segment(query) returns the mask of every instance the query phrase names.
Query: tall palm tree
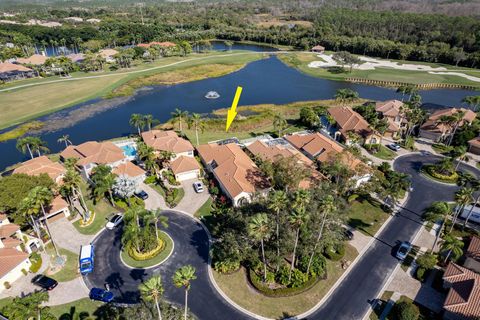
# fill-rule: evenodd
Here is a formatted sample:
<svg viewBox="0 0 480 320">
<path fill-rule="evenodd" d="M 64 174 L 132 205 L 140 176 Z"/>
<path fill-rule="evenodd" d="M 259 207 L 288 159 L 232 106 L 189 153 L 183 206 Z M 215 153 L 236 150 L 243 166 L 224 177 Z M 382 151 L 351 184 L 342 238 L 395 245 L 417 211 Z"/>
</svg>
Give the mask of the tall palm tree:
<svg viewBox="0 0 480 320">
<path fill-rule="evenodd" d="M 29 139 L 29 145 L 32 151 L 36 151 L 38 156 L 42 156 L 42 152 L 49 152 L 49 150 L 47 147 L 47 143 L 40 138 L 38 137 L 28 137 Z"/>
<path fill-rule="evenodd" d="M 450 154 L 452 158 L 453 159 L 457 159 L 457 163 L 455 167 L 455 171 L 456 169 L 457 171 L 460 164 L 462 160 L 463 161 L 467 162 L 469 159 L 467 155 L 467 147 L 465 146 L 458 146 L 452 150 Z"/>
<path fill-rule="evenodd" d="M 314 247 L 311 253 L 307 267 L 307 269 L 306 274 L 309 275 L 309 271 L 315 254 L 316 254 L 317 248 L 322 238 L 325 225 L 328 219 L 328 216 L 336 210 L 336 206 L 334 202 L 334 198 L 330 195 L 327 195 L 322 201 L 320 207 L 320 208 L 322 212 L 322 221 L 319 227 L 318 232 L 318 233 Z"/>
<path fill-rule="evenodd" d="M 468 187 L 464 187 L 457 191 L 455 195 L 455 201 L 457 205 L 457 207 L 454 213 L 454 214 L 451 227 L 449 232 L 450 234 L 453 229 L 454 225 L 455 225 L 459 215 L 463 212 L 465 206 L 471 203 L 473 199 L 473 194 L 474 190 L 473 189 Z"/>
<path fill-rule="evenodd" d="M 32 143 L 32 138 L 34 137 L 25 137 L 17 140 L 16 146 L 17 150 L 18 150 L 24 154 L 25 154 L 28 152 L 32 160 L 34 158 L 31 145 Z"/>
<path fill-rule="evenodd" d="M 196 136 L 196 141 L 197 147 L 199 144 L 199 139 L 198 132 L 199 130 L 203 133 L 205 129 L 206 126 L 204 121 L 198 113 L 193 113 L 189 118 L 191 122 L 191 123 L 194 127 L 195 132 Z"/>
<path fill-rule="evenodd" d="M 186 265 L 176 270 L 174 275 L 173 276 L 173 282 L 176 287 L 181 288 L 179 287 L 184 287 L 185 289 L 185 300 L 184 319 L 187 320 L 188 300 L 188 292 L 191 286 L 191 281 L 196 279 L 195 271 L 196 271 L 194 267 L 190 265 Z"/>
<path fill-rule="evenodd" d="M 188 116 L 188 112 L 187 111 L 183 111 L 178 108 L 177 108 L 170 114 L 172 115 L 172 119 L 174 123 L 177 122 L 179 123 L 179 131 L 182 132 L 183 132 L 183 125 L 182 127 L 183 120 L 186 120 Z"/>
<path fill-rule="evenodd" d="M 275 129 L 278 133 L 278 137 L 280 137 L 282 132 L 282 131 L 286 129 L 288 125 L 287 121 L 283 116 L 282 114 L 278 113 L 276 113 L 273 120 L 274 131 Z"/>
<path fill-rule="evenodd" d="M 476 96 L 467 96 L 462 99 L 462 102 L 467 104 L 474 112 L 476 112 L 478 107 L 480 104 L 480 96 L 478 95 Z"/>
<path fill-rule="evenodd" d="M 291 276 L 292 272 L 295 267 L 296 253 L 299 238 L 300 230 L 303 225 L 304 224 L 307 217 L 304 207 L 296 207 L 291 211 L 289 215 L 288 220 L 291 226 L 295 231 L 295 239 L 293 252 L 292 254 L 291 265 L 289 273 L 289 281 L 291 280 Z"/>
<path fill-rule="evenodd" d="M 89 211 L 84 198 L 83 193 L 80 186 L 82 182 L 82 179 L 80 175 L 70 163 L 68 163 L 66 172 L 62 179 L 63 182 L 62 187 L 66 194 L 69 200 L 72 195 L 75 199 L 77 196 L 80 200 L 80 203 L 83 208 L 84 213 L 82 215 L 85 221 L 88 219 Z M 72 200 L 68 201 L 72 204 Z"/>
<path fill-rule="evenodd" d="M 132 114 L 130 118 L 129 123 L 130 125 L 137 128 L 138 134 L 140 137 L 141 135 L 141 128 L 142 130 L 145 126 L 145 119 L 143 115 L 139 114 Z"/>
<path fill-rule="evenodd" d="M 264 247 L 264 240 L 270 236 L 270 227 L 267 215 L 266 213 L 258 213 L 251 218 L 248 224 L 248 235 L 255 239 L 255 240 L 260 241 L 261 247 L 263 267 L 264 271 L 264 275 L 263 280 L 266 281 L 267 273 L 265 254 Z"/>
<path fill-rule="evenodd" d="M 145 124 L 146 127 L 147 125 L 148 130 L 151 130 L 152 128 L 152 124 L 153 124 L 155 120 L 154 121 L 153 115 L 149 114 L 145 115 L 144 115 L 143 119 Z"/>
<path fill-rule="evenodd" d="M 64 143 L 66 148 L 69 144 L 73 144 L 72 143 L 69 139 L 69 135 L 68 134 L 64 134 L 66 135 L 63 135 L 59 138 L 57 140 L 58 143 Z"/>
<path fill-rule="evenodd" d="M 274 211 L 276 216 L 275 220 L 276 224 L 276 231 L 277 253 L 277 257 L 281 256 L 280 255 L 280 238 L 279 234 L 280 218 L 280 212 L 287 208 L 288 203 L 288 199 L 287 194 L 283 191 L 273 191 L 270 196 L 268 200 L 268 206 L 267 204 L 268 209 Z"/>
<path fill-rule="evenodd" d="M 437 244 L 439 239 L 443 232 L 443 228 L 444 228 L 447 220 L 452 212 L 450 206 L 447 202 L 434 202 L 426 211 L 426 220 L 434 223 L 441 220 L 440 226 L 436 233 L 436 237 L 432 246 L 432 251 L 434 250 Z"/>
<path fill-rule="evenodd" d="M 148 301 L 154 301 L 157 311 L 159 320 L 162 320 L 162 316 L 159 302 L 163 294 L 164 290 L 161 277 L 160 275 L 154 275 L 147 280 L 139 285 L 139 290 L 143 300 Z"/>
<path fill-rule="evenodd" d="M 116 175 L 112 173 L 112 169 L 110 166 L 101 164 L 96 167 L 92 170 L 91 179 L 92 183 L 91 187 L 92 193 L 94 197 L 97 201 L 101 199 L 108 192 L 110 203 L 115 207 L 115 203 L 113 199 L 113 186 L 115 183 Z"/>
<path fill-rule="evenodd" d="M 338 89 L 335 94 L 334 98 L 342 104 L 342 105 L 346 105 L 347 102 L 353 102 L 359 99 L 359 93 L 350 89 L 346 88 L 347 89 Z"/>
<path fill-rule="evenodd" d="M 150 221 L 148 223 L 153 222 L 155 229 L 156 238 L 159 239 L 158 229 L 158 224 L 162 225 L 164 228 L 168 228 L 168 217 L 162 214 L 162 210 L 161 209 L 157 209 L 152 211 L 151 212 L 150 210 L 146 216 L 146 220 Z"/>
<path fill-rule="evenodd" d="M 465 220 L 463 226 L 464 229 L 470 219 L 473 212 L 473 210 L 480 202 L 480 193 L 477 193 L 477 195 L 475 198 L 475 200 L 468 212 Z M 472 178 L 469 182 L 470 185 L 474 192 L 479 192 L 480 190 L 480 180 L 476 179 L 477 178 Z"/>
<path fill-rule="evenodd" d="M 449 140 L 447 145 L 449 145 L 451 144 L 457 130 L 460 126 L 460 125 L 463 121 L 463 116 L 464 118 L 465 112 L 463 111 L 457 111 L 456 113 L 451 116 L 452 122 L 453 120 L 453 126 L 454 124 L 453 130 L 450 134 Z"/>
<path fill-rule="evenodd" d="M 451 255 L 453 254 L 453 259 L 455 260 L 460 257 L 463 253 L 462 249 L 464 245 L 464 243 L 460 240 L 450 235 L 446 235 L 444 239 L 441 246 L 441 251 L 445 253 L 446 252 L 447 254 L 445 258 L 445 262 L 447 262 Z"/>
</svg>

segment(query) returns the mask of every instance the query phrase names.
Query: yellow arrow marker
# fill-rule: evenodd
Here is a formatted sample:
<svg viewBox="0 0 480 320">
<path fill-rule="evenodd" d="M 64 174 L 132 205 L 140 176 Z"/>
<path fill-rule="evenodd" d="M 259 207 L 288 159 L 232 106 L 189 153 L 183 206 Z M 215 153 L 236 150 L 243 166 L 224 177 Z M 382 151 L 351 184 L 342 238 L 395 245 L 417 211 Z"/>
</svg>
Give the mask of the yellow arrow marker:
<svg viewBox="0 0 480 320">
<path fill-rule="evenodd" d="M 242 92 L 242 87 L 238 86 L 232 104 L 231 108 L 229 109 L 227 115 L 226 130 L 228 133 L 229 128 L 237 114 L 236 109 L 238 103 Z"/>
</svg>

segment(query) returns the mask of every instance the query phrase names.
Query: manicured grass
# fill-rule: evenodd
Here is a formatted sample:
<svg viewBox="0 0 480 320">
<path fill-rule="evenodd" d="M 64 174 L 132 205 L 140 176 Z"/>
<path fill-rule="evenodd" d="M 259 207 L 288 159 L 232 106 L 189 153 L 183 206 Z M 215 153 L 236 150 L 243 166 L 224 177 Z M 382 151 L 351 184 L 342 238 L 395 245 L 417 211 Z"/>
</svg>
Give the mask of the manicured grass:
<svg viewBox="0 0 480 320">
<path fill-rule="evenodd" d="M 200 207 L 194 215 L 195 217 L 199 218 L 211 216 L 211 212 L 213 200 L 210 196 L 207 201 Z"/>
<path fill-rule="evenodd" d="M 88 200 L 87 202 L 87 206 L 92 208 L 95 213 L 95 218 L 93 222 L 86 227 L 82 227 L 80 223 L 81 219 L 77 220 L 73 224 L 78 231 L 83 234 L 90 235 L 95 234 L 101 230 L 105 225 L 109 216 L 113 213 L 120 211 L 110 205 L 106 200 L 102 200 L 98 202 L 94 206 L 92 201 Z"/>
<path fill-rule="evenodd" d="M 195 66 L 208 64 L 235 65 L 240 68 L 249 62 L 260 59 L 264 55 L 260 53 L 233 51 L 229 53 L 221 52 L 215 52 L 204 54 L 197 54 L 187 57 L 170 57 L 159 60 L 153 63 L 143 63 L 127 70 L 109 71 L 94 73 L 85 73 L 81 72 L 73 74 L 71 80 L 50 78 L 19 81 L 0 88 L 6 88 L 32 84 L 36 85 L 5 92 L 0 92 L 2 103 L 0 110 L 2 116 L 0 120 L 0 129 L 24 122 L 48 113 L 95 98 L 105 96 L 116 88 L 134 79 L 148 75 L 171 72 L 172 70 L 185 69 Z M 198 80 L 200 75 L 192 72 L 192 80 Z M 166 67 L 162 66 L 182 61 L 186 61 L 175 65 Z M 181 81 L 192 81 L 187 77 L 182 77 Z M 95 78 L 85 78 L 99 75 L 103 77 Z M 208 70 L 213 72 L 218 75 L 217 70 Z M 210 76 L 207 71 L 203 77 Z M 55 80 L 59 82 L 48 83 Z M 135 71 L 134 73 L 125 73 Z M 190 60 L 200 58 L 197 60 Z"/>
<path fill-rule="evenodd" d="M 177 206 L 183 198 L 185 194 L 185 193 L 183 188 L 176 188 L 178 189 L 178 193 L 173 202 L 175 207 L 176 206 Z"/>
<path fill-rule="evenodd" d="M 47 273 L 48 276 L 60 282 L 66 282 L 74 279 L 79 276 L 78 261 L 79 257 L 78 254 L 72 252 L 63 248 L 59 248 L 59 252 L 61 256 L 66 257 L 66 261 L 65 264 L 61 270 L 51 275 Z M 48 253 L 50 257 L 54 256 L 55 254 L 53 247 L 50 242 L 46 248 Z"/>
<path fill-rule="evenodd" d="M 396 153 L 386 147 L 382 145 L 381 144 L 378 148 L 379 151 L 371 154 L 378 158 L 385 160 L 391 160 L 395 158 L 396 154 Z"/>
<path fill-rule="evenodd" d="M 165 192 L 162 187 L 157 184 L 149 184 L 150 187 L 154 189 L 158 193 L 165 199 Z"/>
<path fill-rule="evenodd" d="M 9 304 L 13 301 L 13 298 L 10 297 L 6 298 L 0 299 L 0 312 L 1 310 L 1 309 Z"/>
<path fill-rule="evenodd" d="M 287 297 L 267 297 L 256 291 L 251 288 L 247 281 L 243 267 L 240 271 L 227 275 L 221 274 L 213 271 L 213 275 L 216 282 L 224 293 L 235 302 L 246 309 L 262 316 L 277 319 L 287 318 L 301 313 L 311 308 L 319 302 L 341 275 L 344 271 L 341 267 L 339 262 L 334 262 L 327 259 L 327 269 L 328 279 L 320 281 L 310 289 L 298 295 Z M 346 249 L 345 259 L 352 261 L 358 254 L 354 248 L 347 244 Z"/>
<path fill-rule="evenodd" d="M 420 173 L 425 177 L 434 181 L 447 184 L 456 184 L 457 180 L 458 179 L 452 179 L 446 180 L 448 179 L 442 179 L 435 177 L 431 174 L 430 173 L 427 168 L 429 166 L 434 166 L 432 165 L 425 165 L 420 169 Z"/>
<path fill-rule="evenodd" d="M 353 202 L 347 210 L 347 214 L 348 218 L 347 222 L 350 226 L 355 228 L 367 235 L 373 236 L 388 218 L 389 214 L 383 210 L 380 202 L 372 198 L 365 198 L 360 196 L 355 200 Z"/>
<path fill-rule="evenodd" d="M 472 81 L 462 77 L 450 75 L 433 74 L 423 71 L 417 71 L 401 70 L 390 68 L 377 68 L 374 70 L 359 70 L 353 69 L 352 72 L 348 72 L 348 66 L 345 68 L 347 72 L 338 73 L 332 72 L 325 68 L 311 68 L 307 65 L 313 61 L 317 61 L 322 60 L 314 53 L 295 53 L 286 55 L 279 55 L 279 58 L 288 65 L 294 67 L 307 74 L 312 76 L 337 80 L 343 80 L 347 78 L 354 78 L 374 80 L 384 81 L 401 82 L 414 84 L 435 83 L 447 83 L 480 87 L 480 82 Z M 435 64 L 424 62 L 400 61 L 400 63 L 411 64 L 420 64 L 435 67 L 443 66 L 452 71 L 459 72 L 479 77 L 480 75 L 475 69 L 461 68 L 445 65 Z"/>
<path fill-rule="evenodd" d="M 72 317 L 67 318 L 67 316 L 79 315 L 85 313 L 89 315 L 87 316 L 93 317 L 94 312 L 99 308 L 105 304 L 97 301 L 93 301 L 88 298 L 84 298 L 79 300 L 64 304 L 50 307 L 51 312 L 59 319 L 63 316 L 67 319 L 76 319 Z"/>
<path fill-rule="evenodd" d="M 135 260 L 129 256 L 126 250 L 122 250 L 121 255 L 122 259 L 124 263 L 131 267 L 136 268 L 144 268 L 148 267 L 153 266 L 162 262 L 169 256 L 172 251 L 174 246 L 173 241 L 167 233 L 161 231 L 159 234 L 160 238 L 165 241 L 165 247 L 158 255 L 151 259 L 140 261 Z"/>
</svg>

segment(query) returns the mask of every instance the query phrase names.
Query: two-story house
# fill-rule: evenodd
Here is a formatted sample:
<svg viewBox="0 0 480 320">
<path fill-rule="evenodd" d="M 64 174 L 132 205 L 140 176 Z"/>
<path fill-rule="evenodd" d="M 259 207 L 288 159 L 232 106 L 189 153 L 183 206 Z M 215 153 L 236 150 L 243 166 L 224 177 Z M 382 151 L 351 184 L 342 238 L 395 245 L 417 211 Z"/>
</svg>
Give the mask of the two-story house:
<svg viewBox="0 0 480 320">
<path fill-rule="evenodd" d="M 387 120 L 388 126 L 387 130 L 385 131 L 384 136 L 389 137 L 396 138 L 400 137 L 403 132 L 407 129 L 407 120 L 403 111 L 404 102 L 397 100 L 386 100 L 388 101 L 378 102 L 375 105 L 375 109 L 383 118 Z"/>
<path fill-rule="evenodd" d="M 444 120 L 449 117 L 453 116 L 460 112 L 463 113 L 462 117 L 458 123 L 458 127 L 465 125 L 470 125 L 476 117 L 476 113 L 471 110 L 463 108 L 448 108 L 436 111 L 430 115 L 426 122 L 420 127 L 419 135 L 424 138 L 439 142 L 444 140 L 454 133 L 455 127 L 457 127 L 457 123 L 449 122 Z"/>
</svg>

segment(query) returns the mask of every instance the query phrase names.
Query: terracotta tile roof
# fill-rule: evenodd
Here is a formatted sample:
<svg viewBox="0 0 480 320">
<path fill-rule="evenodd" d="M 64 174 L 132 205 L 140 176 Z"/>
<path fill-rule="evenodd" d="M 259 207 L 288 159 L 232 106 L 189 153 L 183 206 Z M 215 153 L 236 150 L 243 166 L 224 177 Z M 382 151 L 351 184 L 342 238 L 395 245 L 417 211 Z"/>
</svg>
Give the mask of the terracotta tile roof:
<svg viewBox="0 0 480 320">
<path fill-rule="evenodd" d="M 52 200 L 52 201 L 49 207 L 47 209 L 46 207 L 47 214 L 52 214 L 68 208 L 68 203 L 59 195 Z"/>
<path fill-rule="evenodd" d="M 148 43 L 141 43 L 136 46 L 141 47 L 143 47 L 147 48 L 153 46 L 153 45 L 157 45 L 163 47 L 175 47 L 176 45 L 175 43 L 171 42 L 152 42 Z"/>
<path fill-rule="evenodd" d="M 259 189 L 265 189 L 269 187 L 268 180 L 263 175 L 252 160 L 248 156 L 238 145 L 231 143 L 232 144 L 220 145 L 214 144 L 200 145 L 197 149 L 198 153 L 205 163 L 211 164 L 214 169 L 215 175 L 220 182 L 225 188 L 231 197 L 234 198 L 243 192 L 252 193 Z"/>
<path fill-rule="evenodd" d="M 376 102 L 375 106 L 375 110 L 383 114 L 383 116 L 388 117 L 396 117 L 400 115 L 401 113 L 401 108 L 402 108 L 404 104 L 402 101 L 396 100 L 389 100 L 381 102 Z"/>
<path fill-rule="evenodd" d="M 466 251 L 466 254 L 471 257 L 475 259 L 480 261 L 480 237 L 478 236 L 472 236 L 470 240 L 470 243 Z"/>
<path fill-rule="evenodd" d="M 337 127 L 344 137 L 347 137 L 347 132 L 353 131 L 363 137 L 367 137 L 369 135 L 373 133 L 373 131 L 370 127 L 367 121 L 359 114 L 349 107 L 333 107 L 328 109 L 329 114 L 335 119 Z"/>
<path fill-rule="evenodd" d="M 113 173 L 119 176 L 125 175 L 126 176 L 134 178 L 142 175 L 146 173 L 143 169 L 136 165 L 131 162 L 126 162 L 119 165 L 112 170 L 112 174 Z"/>
<path fill-rule="evenodd" d="M 320 45 L 317 45 L 311 48 L 313 49 L 310 50 L 316 51 L 314 50 L 321 51 L 326 50 L 324 49 L 326 48 Z"/>
<path fill-rule="evenodd" d="M 458 112 L 465 112 L 465 115 L 463 117 L 463 121 L 459 122 L 461 127 L 465 122 L 465 121 L 471 123 L 476 117 L 476 113 L 471 110 L 463 108 L 448 108 L 446 109 L 442 109 L 437 111 L 433 113 L 421 127 L 420 129 L 422 130 L 440 133 L 445 133 L 452 130 L 451 126 L 440 124 L 438 122 L 442 116 L 451 116 Z"/>
<path fill-rule="evenodd" d="M 178 158 L 171 162 L 170 167 L 174 174 L 177 174 L 191 171 L 200 169 L 200 166 L 197 161 L 194 157 L 182 156 L 178 157 Z"/>
<path fill-rule="evenodd" d="M 344 148 L 334 141 L 317 132 L 310 134 L 298 134 L 288 135 L 284 138 L 295 147 L 300 150 L 304 151 L 313 158 L 315 158 L 320 161 L 326 161 L 337 154 L 342 152 Z"/>
<path fill-rule="evenodd" d="M 79 62 L 84 60 L 85 59 L 85 55 L 82 53 L 79 53 L 75 54 L 70 54 L 65 57 L 69 58 L 72 62 Z"/>
<path fill-rule="evenodd" d="M 469 140 L 468 142 L 470 146 L 480 147 L 480 137 L 476 137 L 476 138 Z"/>
<path fill-rule="evenodd" d="M 24 252 L 19 251 L 13 248 L 0 248 L 0 278 L 4 276 L 16 267 L 27 259 L 28 259 L 28 254 Z"/>
<path fill-rule="evenodd" d="M 44 173 L 50 176 L 53 180 L 58 182 L 58 180 L 67 170 L 59 163 L 54 162 L 46 156 L 41 156 L 24 162 L 18 167 L 14 169 L 13 173 L 16 174 L 23 173 L 32 176 L 36 176 Z"/>
<path fill-rule="evenodd" d="M 448 265 L 444 274 L 443 279 L 452 285 L 444 302 L 444 309 L 454 313 L 460 318 L 457 319 L 477 319 L 480 315 L 480 275 L 456 264 L 452 262 Z"/>
<path fill-rule="evenodd" d="M 118 53 L 118 51 L 113 49 L 103 49 L 99 51 L 99 55 L 105 58 L 111 57 Z"/>
<path fill-rule="evenodd" d="M 0 238 L 7 238 L 9 237 L 19 230 L 20 230 L 20 227 L 18 225 L 11 223 L 10 223 L 0 227 Z"/>
<path fill-rule="evenodd" d="M 109 164 L 114 163 L 121 160 L 125 158 L 123 150 L 111 142 L 104 142 L 100 143 L 95 141 L 90 141 L 84 143 L 77 146 L 70 145 L 60 153 L 61 157 L 65 159 L 72 158 L 78 159 L 77 164 L 82 166 L 90 163 L 103 164 Z"/>
<path fill-rule="evenodd" d="M 39 54 L 35 54 L 27 58 L 18 58 L 16 61 L 17 63 L 22 64 L 42 65 L 45 63 L 48 58 L 48 57 Z"/>
<path fill-rule="evenodd" d="M 8 239 L 1 240 L 1 242 L 5 248 L 14 248 L 21 244 L 22 242 L 21 240 L 13 238 L 6 238 Z"/>
<path fill-rule="evenodd" d="M 29 68 L 25 67 L 21 65 L 14 64 L 6 62 L 7 63 L 0 63 L 0 73 L 5 73 L 9 72 L 18 71 L 24 72 L 33 71 Z"/>
<path fill-rule="evenodd" d="M 166 131 L 160 130 L 150 130 L 142 133 L 142 137 L 145 143 L 149 146 L 153 148 L 158 151 L 167 151 L 175 153 L 180 153 L 184 152 L 193 151 L 194 149 L 193 145 L 189 141 L 182 138 L 178 136 L 176 132 L 171 130 Z"/>
</svg>

